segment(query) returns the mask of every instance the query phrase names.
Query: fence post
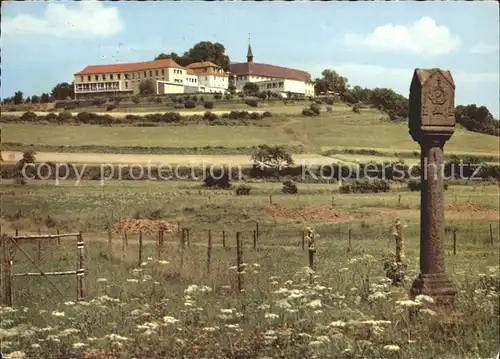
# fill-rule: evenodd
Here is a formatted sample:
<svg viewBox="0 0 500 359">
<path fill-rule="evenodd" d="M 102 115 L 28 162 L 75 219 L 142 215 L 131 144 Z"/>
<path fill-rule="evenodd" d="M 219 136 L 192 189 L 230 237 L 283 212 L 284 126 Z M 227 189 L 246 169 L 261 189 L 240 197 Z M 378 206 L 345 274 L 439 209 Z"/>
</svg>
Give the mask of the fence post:
<svg viewBox="0 0 500 359">
<path fill-rule="evenodd" d="M 489 226 L 490 236 L 490 245 L 492 246 L 494 245 L 493 236 L 493 232 L 492 225 L 490 222 Z"/>
<path fill-rule="evenodd" d="M 241 241 L 240 232 L 236 232 L 236 252 L 237 272 L 237 277 L 238 293 L 242 292 L 243 285 L 242 280 L 242 250 L 242 245 Z"/>
<path fill-rule="evenodd" d="M 187 245 L 189 248 L 190 244 L 190 229 L 188 228 L 186 229 L 187 235 L 186 239 L 187 241 Z"/>
<path fill-rule="evenodd" d="M 309 266 L 311 270 L 314 270 L 314 257 L 315 247 L 314 238 L 310 232 L 309 238 L 308 245 Z M 310 275 L 310 281 L 312 281 L 312 272 Z"/>
<path fill-rule="evenodd" d="M 257 245 L 257 232 L 255 231 L 253 231 L 253 250 L 256 251 Z"/>
<path fill-rule="evenodd" d="M 125 247 L 127 251 L 128 249 L 128 236 L 126 228 L 124 231 L 124 237 Z"/>
<path fill-rule="evenodd" d="M 456 255 L 456 232 L 457 232 L 455 228 L 453 231 L 453 255 Z"/>
<path fill-rule="evenodd" d="M 269 198 L 269 203 L 272 205 L 273 204 L 272 199 L 272 195 L 270 195 Z"/>
<path fill-rule="evenodd" d="M 37 258 L 38 262 L 41 262 L 41 240 L 39 239 L 37 239 L 37 243 L 38 249 Z M 38 230 L 38 235 L 41 235 L 41 231 L 39 227 Z"/>
<path fill-rule="evenodd" d="M 138 257 L 139 263 L 139 267 L 141 266 L 142 260 L 142 249 L 143 239 L 142 230 L 140 230 L 139 235 L 139 252 L 138 250 L 139 259 Z"/>
<path fill-rule="evenodd" d="M 302 231 L 302 250 L 305 250 L 305 233 L 306 232 Z"/>
<path fill-rule="evenodd" d="M 110 224 L 108 221 L 108 231 L 107 229 L 108 235 L 108 251 L 111 256 L 112 250 L 112 233 Z"/>
<path fill-rule="evenodd" d="M 348 253 L 351 252 L 352 248 L 352 230 L 353 229 L 349 228 L 348 237 L 348 247 L 347 251 Z"/>
<path fill-rule="evenodd" d="M 222 245 L 225 250 L 226 247 L 226 243 L 225 232 L 223 229 L 222 234 Z"/>
<path fill-rule="evenodd" d="M 182 271 L 183 266 L 183 262 L 184 248 L 186 232 L 186 228 L 182 228 L 180 240 L 179 246 L 180 256 L 180 268 Z"/>
<path fill-rule="evenodd" d="M 16 227 L 15 234 L 16 238 L 19 234 L 19 231 Z"/>
<path fill-rule="evenodd" d="M 8 245 L 7 236 L 2 234 L 2 241 L 4 260 L 4 281 L 5 285 L 4 289 L 5 293 L 4 304 L 7 306 L 12 307 L 12 258 L 11 254 L 10 243 Z"/>
<path fill-rule="evenodd" d="M 335 197 L 336 196 L 332 195 L 332 207 L 335 206 L 335 200 L 334 202 Z"/>
<path fill-rule="evenodd" d="M 259 224 L 260 223 L 256 222 L 256 233 L 257 239 L 258 241 L 260 236 L 259 229 Z"/>
<path fill-rule="evenodd" d="M 398 196 L 398 206 L 402 205 L 401 204 L 401 199 L 402 195 L 400 193 Z"/>
<path fill-rule="evenodd" d="M 77 273 L 77 301 L 85 299 L 84 282 L 84 245 L 83 236 L 81 230 L 77 237 L 78 260 Z"/>
<path fill-rule="evenodd" d="M 207 274 L 210 273 L 211 256 L 212 246 L 212 239 L 211 230 L 209 230 L 208 233 L 208 239 L 207 256 Z"/>
</svg>

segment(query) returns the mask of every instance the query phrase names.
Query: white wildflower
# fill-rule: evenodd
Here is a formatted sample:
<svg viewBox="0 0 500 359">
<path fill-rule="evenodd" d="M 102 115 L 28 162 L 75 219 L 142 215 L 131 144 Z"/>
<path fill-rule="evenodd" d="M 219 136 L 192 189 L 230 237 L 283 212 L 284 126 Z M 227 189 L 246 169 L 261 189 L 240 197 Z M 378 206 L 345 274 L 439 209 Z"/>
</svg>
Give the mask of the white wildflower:
<svg viewBox="0 0 500 359">
<path fill-rule="evenodd" d="M 419 310 L 419 312 L 429 316 L 436 316 L 437 314 L 436 312 L 428 308 L 423 308 Z"/>
<path fill-rule="evenodd" d="M 434 301 L 432 297 L 426 295 L 420 294 L 421 295 L 417 295 L 415 299 L 418 302 L 423 302 L 431 304 L 435 302 Z"/>
<path fill-rule="evenodd" d="M 386 294 L 382 292 L 375 292 L 375 293 L 368 295 L 368 301 L 370 301 L 370 302 L 386 298 Z"/>
<path fill-rule="evenodd" d="M 130 283 L 137 283 L 139 282 L 138 279 L 130 278 L 132 279 L 127 279 L 126 281 Z"/>
<path fill-rule="evenodd" d="M 270 308 L 270 305 L 266 304 L 263 304 L 259 306 L 258 305 L 257 309 L 262 310 L 266 310 Z"/>
<path fill-rule="evenodd" d="M 107 282 L 107 279 L 105 278 L 99 278 L 98 277 L 97 282 L 102 283 L 103 282 Z"/>
<path fill-rule="evenodd" d="M 65 316 L 65 312 L 54 311 L 53 310 L 51 314 L 54 316 L 59 317 L 63 317 Z"/>
<path fill-rule="evenodd" d="M 82 348 L 86 346 L 86 344 L 81 342 L 76 342 L 78 343 L 73 343 L 73 345 L 72 345 L 74 349 L 77 349 Z"/>
<path fill-rule="evenodd" d="M 265 313 L 265 318 L 268 319 L 278 319 L 279 317 L 279 315 L 272 313 Z"/>
<path fill-rule="evenodd" d="M 388 351 L 390 351 L 395 352 L 400 350 L 400 347 L 396 345 L 385 345 L 383 348 Z"/>
<path fill-rule="evenodd" d="M 308 307 L 313 308 L 318 308 L 322 307 L 322 304 L 320 299 L 316 299 L 311 301 L 307 304 Z"/>
<path fill-rule="evenodd" d="M 41 348 L 40 344 L 34 343 L 35 344 L 31 344 L 31 348 L 34 349 L 39 349 Z"/>
<path fill-rule="evenodd" d="M 164 265 L 169 264 L 169 262 L 165 260 L 161 260 L 159 261 L 158 262 L 158 263 Z"/>
<path fill-rule="evenodd" d="M 169 316 L 164 316 L 163 319 L 164 323 L 169 324 L 174 324 L 178 322 L 179 322 L 179 320 L 173 317 Z"/>
</svg>

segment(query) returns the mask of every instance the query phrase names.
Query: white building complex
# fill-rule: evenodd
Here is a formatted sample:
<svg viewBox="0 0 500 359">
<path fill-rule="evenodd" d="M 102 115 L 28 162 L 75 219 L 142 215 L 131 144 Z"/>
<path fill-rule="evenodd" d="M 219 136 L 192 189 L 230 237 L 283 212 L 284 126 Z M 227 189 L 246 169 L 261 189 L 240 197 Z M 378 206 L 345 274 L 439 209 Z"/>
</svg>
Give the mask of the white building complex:
<svg viewBox="0 0 500 359">
<path fill-rule="evenodd" d="M 227 93 L 230 83 L 234 85 L 237 92 L 241 91 L 246 83 L 251 82 L 256 83 L 260 91 L 280 93 L 284 98 L 289 93 L 310 96 L 314 96 L 314 87 L 309 73 L 303 71 L 268 64 L 254 63 L 251 45 L 248 46 L 247 63 L 235 63 L 230 65 L 230 72 L 225 72 L 223 68 L 212 62 L 206 61 L 192 63 L 185 67 L 180 65 L 171 59 L 164 59 L 144 62 L 103 65 L 91 65 L 74 74 L 75 99 L 94 97 L 135 95 L 140 93 L 140 84 L 146 80 L 151 81 L 155 94 L 210 93 Z"/>
<path fill-rule="evenodd" d="M 312 82 L 310 74 L 304 71 L 278 66 L 253 62 L 253 52 L 249 44 L 246 63 L 235 63 L 230 65 L 230 70 L 231 80 L 238 92 L 242 90 L 245 84 L 252 81 L 258 85 L 260 91 L 268 91 L 280 93 L 283 97 L 287 97 L 288 93 L 310 96 L 314 96 L 314 83 Z"/>
</svg>

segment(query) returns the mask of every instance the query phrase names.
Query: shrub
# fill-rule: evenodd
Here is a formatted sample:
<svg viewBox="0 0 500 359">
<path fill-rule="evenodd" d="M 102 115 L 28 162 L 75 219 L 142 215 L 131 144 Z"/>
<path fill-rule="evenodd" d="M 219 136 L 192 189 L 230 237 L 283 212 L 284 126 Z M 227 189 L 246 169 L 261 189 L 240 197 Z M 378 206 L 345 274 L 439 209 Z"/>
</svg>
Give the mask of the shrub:
<svg viewBox="0 0 500 359">
<path fill-rule="evenodd" d="M 92 105 L 96 106 L 100 106 L 104 104 L 105 102 L 106 104 L 106 100 L 102 98 L 96 98 L 92 100 Z"/>
<path fill-rule="evenodd" d="M 91 121 L 96 115 L 93 113 L 85 112 L 81 112 L 76 115 L 75 120 L 78 123 L 83 123 L 87 124 L 91 122 Z"/>
<path fill-rule="evenodd" d="M 111 104 L 106 107 L 106 111 L 111 111 L 115 109 L 116 107 L 115 105 Z"/>
<path fill-rule="evenodd" d="M 250 115 L 247 111 L 231 111 L 229 114 L 229 118 L 232 119 L 247 119 L 251 116 Z"/>
<path fill-rule="evenodd" d="M 220 94 L 215 94 L 214 97 L 215 100 L 221 100 L 222 99 L 222 95 Z"/>
<path fill-rule="evenodd" d="M 22 113 L 24 114 L 20 117 L 21 121 L 26 122 L 31 122 L 35 120 L 36 120 L 37 116 L 34 112 L 29 111 L 24 113 Z"/>
<path fill-rule="evenodd" d="M 56 122 L 58 120 L 58 116 L 54 113 L 50 112 L 52 113 L 50 113 L 45 116 L 44 115 L 44 120 L 48 122 Z"/>
<path fill-rule="evenodd" d="M 262 115 L 260 113 L 256 112 L 252 112 L 250 115 L 250 118 L 255 120 L 262 119 Z"/>
<path fill-rule="evenodd" d="M 162 121 L 168 123 L 173 123 L 173 122 L 177 123 L 181 121 L 182 119 L 182 117 L 179 113 L 175 112 L 169 112 L 162 115 Z"/>
<path fill-rule="evenodd" d="M 204 120 L 212 122 L 213 121 L 215 121 L 219 119 L 219 117 L 215 114 L 209 111 L 206 111 L 203 117 Z"/>
<path fill-rule="evenodd" d="M 316 114 L 308 107 L 309 108 L 304 108 L 302 112 L 302 115 L 307 116 L 315 116 Z"/>
<path fill-rule="evenodd" d="M 249 106 L 254 107 L 258 107 L 258 101 L 254 99 L 248 99 L 250 100 L 246 100 L 245 103 Z"/>
<path fill-rule="evenodd" d="M 409 181 L 407 185 L 408 189 L 408 190 L 413 191 L 420 191 L 421 189 L 421 185 L 420 181 L 412 179 L 412 180 Z"/>
<path fill-rule="evenodd" d="M 310 106 L 311 111 L 315 113 L 317 115 L 319 115 L 321 110 L 321 106 L 320 106 L 316 103 Z"/>
<path fill-rule="evenodd" d="M 315 102 L 315 104 L 321 104 L 319 105 L 323 104 L 323 101 L 319 99 L 317 99 L 313 102 Z"/>
<path fill-rule="evenodd" d="M 230 94 L 226 94 L 225 97 L 226 100 L 230 100 L 234 97 Z"/>
<path fill-rule="evenodd" d="M 184 102 L 184 107 L 187 109 L 192 109 L 196 107 L 196 103 L 195 102 L 191 100 L 188 100 Z"/>
<path fill-rule="evenodd" d="M 68 102 L 64 108 L 66 110 L 70 110 L 78 108 L 78 105 L 76 103 L 72 102 L 69 103 Z"/>
<path fill-rule="evenodd" d="M 183 109 L 184 107 L 184 105 L 180 104 L 176 104 L 172 107 L 174 107 L 174 109 Z"/>
<path fill-rule="evenodd" d="M 349 182 L 344 182 L 339 189 L 340 193 L 376 193 L 387 192 L 391 189 L 389 183 L 385 180 L 356 180 Z"/>
<path fill-rule="evenodd" d="M 68 111 L 64 111 L 64 112 L 59 113 L 59 121 L 61 122 L 70 121 L 72 118 L 72 113 Z"/>
<path fill-rule="evenodd" d="M 207 109 L 213 109 L 214 105 L 214 103 L 210 101 L 206 101 L 208 102 L 204 102 L 204 108 Z"/>
<path fill-rule="evenodd" d="M 195 95 L 194 95 L 190 98 L 195 102 L 197 102 L 198 101 L 198 97 Z"/>
<path fill-rule="evenodd" d="M 211 188 L 216 188 L 227 189 L 231 187 L 228 168 L 222 168 L 221 170 L 217 170 L 207 171 L 204 178 L 204 186 Z"/>
<path fill-rule="evenodd" d="M 334 109 L 330 106 L 327 106 L 326 108 L 326 112 L 327 112 L 331 113 L 333 110 Z"/>
<path fill-rule="evenodd" d="M 288 180 L 283 183 L 282 192 L 282 193 L 289 194 L 296 194 L 298 191 L 297 185 L 291 180 Z"/>
<path fill-rule="evenodd" d="M 240 185 L 236 190 L 236 195 L 249 195 L 252 188 L 246 185 Z"/>
<path fill-rule="evenodd" d="M 357 103 L 353 105 L 352 110 L 355 113 L 359 114 L 360 112 L 360 107 L 359 103 Z"/>
<path fill-rule="evenodd" d="M 261 115 L 264 117 L 272 117 L 272 113 L 268 111 L 266 111 Z"/>
<path fill-rule="evenodd" d="M 160 97 L 155 97 L 154 100 L 155 103 L 162 103 L 162 98 Z"/>
<path fill-rule="evenodd" d="M 135 104 L 139 104 L 141 101 L 141 99 L 137 96 L 132 99 L 132 100 Z"/>
<path fill-rule="evenodd" d="M 184 101 L 185 101 L 183 97 L 179 97 L 176 99 L 178 103 L 184 103 Z"/>
<path fill-rule="evenodd" d="M 327 100 L 326 98 L 324 102 L 326 103 L 326 104 L 331 106 L 334 105 L 334 99 L 332 98 L 327 98 Z"/>
<path fill-rule="evenodd" d="M 125 119 L 129 122 L 137 122 L 143 119 L 141 118 L 143 117 L 136 115 L 126 114 Z"/>
</svg>

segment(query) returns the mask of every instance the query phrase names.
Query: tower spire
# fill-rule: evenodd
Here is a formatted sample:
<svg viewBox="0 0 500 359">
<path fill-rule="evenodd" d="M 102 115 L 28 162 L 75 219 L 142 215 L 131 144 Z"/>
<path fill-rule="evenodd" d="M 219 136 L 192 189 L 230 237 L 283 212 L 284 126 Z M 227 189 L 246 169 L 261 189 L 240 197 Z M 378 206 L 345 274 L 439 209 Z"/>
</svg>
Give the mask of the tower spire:
<svg viewBox="0 0 500 359">
<path fill-rule="evenodd" d="M 250 37 L 250 33 L 249 32 L 248 43 L 248 47 L 247 58 L 247 62 L 249 63 L 253 62 L 253 55 L 251 47 Z"/>
</svg>

